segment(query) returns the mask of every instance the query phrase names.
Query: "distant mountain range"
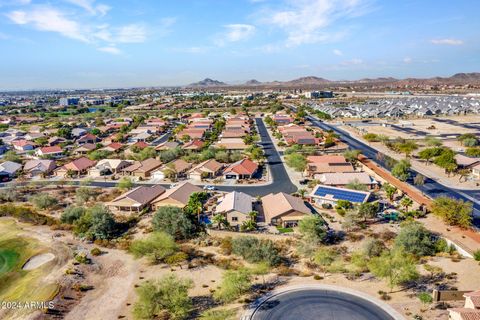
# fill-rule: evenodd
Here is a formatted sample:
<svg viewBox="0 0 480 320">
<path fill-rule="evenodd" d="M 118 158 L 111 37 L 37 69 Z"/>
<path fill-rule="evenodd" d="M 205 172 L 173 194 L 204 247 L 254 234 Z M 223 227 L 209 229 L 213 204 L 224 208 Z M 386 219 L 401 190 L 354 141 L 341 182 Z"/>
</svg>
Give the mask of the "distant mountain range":
<svg viewBox="0 0 480 320">
<path fill-rule="evenodd" d="M 358 80 L 348 81 L 333 81 L 319 77 L 313 76 L 308 76 L 288 81 L 281 81 L 263 82 L 253 79 L 241 84 L 230 85 L 224 82 L 207 78 L 201 81 L 189 85 L 186 87 L 242 87 L 246 86 L 251 87 L 272 87 L 301 88 L 324 87 L 367 85 L 375 86 L 395 86 L 400 87 L 409 86 L 432 85 L 430 86 L 443 85 L 480 85 L 480 73 L 477 72 L 473 73 L 458 73 L 450 77 L 436 77 L 424 79 L 418 78 L 397 79 L 392 77 L 366 78 Z"/>
</svg>

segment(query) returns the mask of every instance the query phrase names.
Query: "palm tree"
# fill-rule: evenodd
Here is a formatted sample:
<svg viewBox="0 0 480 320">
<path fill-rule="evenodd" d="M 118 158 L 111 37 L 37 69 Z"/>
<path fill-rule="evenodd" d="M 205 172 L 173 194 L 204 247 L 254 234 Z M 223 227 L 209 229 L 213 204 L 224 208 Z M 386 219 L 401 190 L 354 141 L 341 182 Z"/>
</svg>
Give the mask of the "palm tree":
<svg viewBox="0 0 480 320">
<path fill-rule="evenodd" d="M 464 177 L 465 181 L 467 181 L 467 179 L 470 175 L 471 173 L 469 169 L 459 169 L 457 172 L 458 175 L 459 173 L 459 182 L 461 182 Z"/>
<path fill-rule="evenodd" d="M 408 212 L 408 208 L 412 206 L 413 205 L 413 201 L 409 198 L 408 197 L 404 197 L 401 201 L 402 202 L 400 204 L 404 207 L 406 212 Z"/>
<path fill-rule="evenodd" d="M 227 227 L 228 226 L 228 222 L 224 215 L 220 214 L 213 215 L 212 222 L 216 224 L 219 229 L 223 226 Z"/>
</svg>

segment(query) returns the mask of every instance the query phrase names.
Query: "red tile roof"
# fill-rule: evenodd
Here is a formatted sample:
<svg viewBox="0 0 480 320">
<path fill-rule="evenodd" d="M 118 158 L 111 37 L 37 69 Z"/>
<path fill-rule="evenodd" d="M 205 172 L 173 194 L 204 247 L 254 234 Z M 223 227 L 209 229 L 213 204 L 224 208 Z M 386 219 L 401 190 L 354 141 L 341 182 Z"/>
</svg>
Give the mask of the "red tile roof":
<svg viewBox="0 0 480 320">
<path fill-rule="evenodd" d="M 89 159 L 85 157 L 82 157 L 64 165 L 64 167 L 68 170 L 78 171 L 82 171 L 87 169 L 95 165 L 96 162 Z"/>
<path fill-rule="evenodd" d="M 250 175 L 254 174 L 257 170 L 258 169 L 258 165 L 254 162 L 246 158 L 232 164 L 228 167 L 225 169 L 224 174 L 232 172 L 243 175 Z"/>
<path fill-rule="evenodd" d="M 63 152 L 62 148 L 60 146 L 56 145 L 54 146 L 48 146 L 40 148 L 39 151 L 41 151 L 42 154 L 56 153 L 60 153 Z"/>
</svg>

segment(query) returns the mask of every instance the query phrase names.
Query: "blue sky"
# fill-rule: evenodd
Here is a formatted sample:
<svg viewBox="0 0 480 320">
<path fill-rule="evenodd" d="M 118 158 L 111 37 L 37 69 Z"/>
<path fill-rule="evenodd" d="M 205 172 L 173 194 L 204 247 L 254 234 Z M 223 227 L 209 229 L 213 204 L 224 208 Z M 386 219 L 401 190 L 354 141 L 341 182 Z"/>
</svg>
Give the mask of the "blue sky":
<svg viewBox="0 0 480 320">
<path fill-rule="evenodd" d="M 470 0 L 205 0 L 156 1 L 148 0 L 0 0 L 0 89 L 125 87 L 138 86 L 183 85 L 208 77 L 232 83 L 255 79 L 262 81 L 287 80 L 302 76 L 313 75 L 334 80 L 387 76 L 402 78 L 415 77 L 448 76 L 458 72 L 480 71 L 480 1 Z"/>
</svg>

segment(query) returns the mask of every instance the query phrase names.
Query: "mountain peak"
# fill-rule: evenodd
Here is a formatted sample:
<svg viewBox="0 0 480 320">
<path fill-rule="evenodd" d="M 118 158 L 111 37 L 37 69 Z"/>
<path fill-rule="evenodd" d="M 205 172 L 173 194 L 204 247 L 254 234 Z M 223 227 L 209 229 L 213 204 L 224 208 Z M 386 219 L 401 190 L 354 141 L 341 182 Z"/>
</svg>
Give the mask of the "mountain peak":
<svg viewBox="0 0 480 320">
<path fill-rule="evenodd" d="M 205 78 L 205 79 L 198 82 L 193 83 L 188 86 L 192 86 L 199 87 L 218 86 L 223 86 L 227 85 L 226 83 L 216 80 L 214 80 L 210 78 Z"/>
</svg>

